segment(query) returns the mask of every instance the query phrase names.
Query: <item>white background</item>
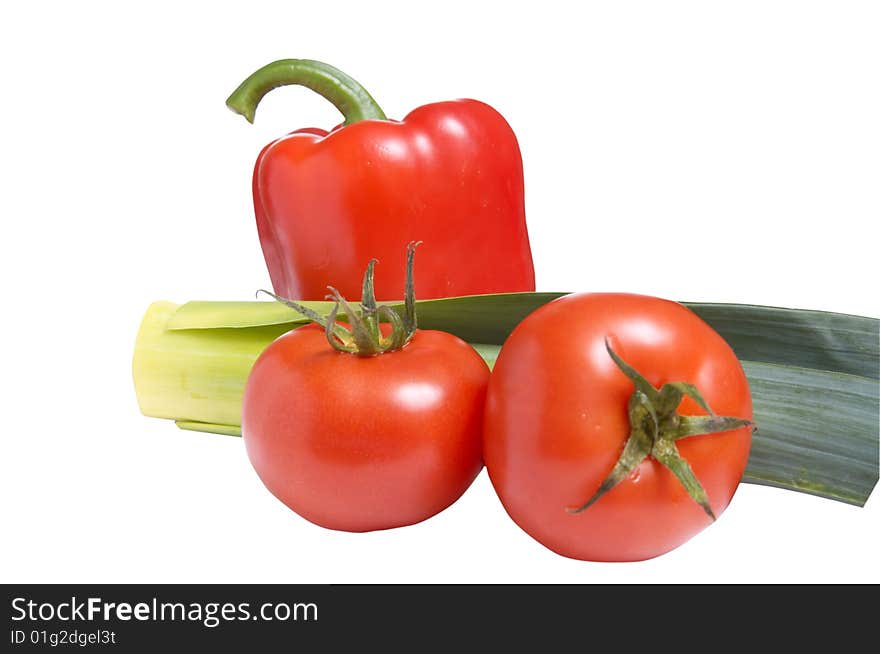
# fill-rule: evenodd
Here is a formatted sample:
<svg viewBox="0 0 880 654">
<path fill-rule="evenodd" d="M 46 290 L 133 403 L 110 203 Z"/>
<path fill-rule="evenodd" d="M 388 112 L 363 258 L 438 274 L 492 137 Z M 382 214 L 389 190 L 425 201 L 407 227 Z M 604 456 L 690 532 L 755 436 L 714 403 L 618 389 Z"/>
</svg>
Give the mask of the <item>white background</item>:
<svg viewBox="0 0 880 654">
<path fill-rule="evenodd" d="M 298 126 L 333 126 L 339 119 L 331 105 L 302 88 L 277 89 L 262 102 L 253 127 L 224 108 L 225 97 L 255 68 L 280 57 L 314 58 L 335 64 L 366 85 L 392 118 L 430 101 L 464 97 L 482 98 L 504 114 L 519 137 L 525 161 L 527 212 L 540 290 L 623 290 L 679 299 L 770 304 L 880 316 L 875 225 L 880 217 L 880 14 L 874 2 L 455 2 L 438 3 L 144 3 L 14 3 L 3 10 L 0 39 L 3 90 L 0 126 L 3 310 L 0 582 L 783 582 L 880 581 L 877 492 L 863 509 L 796 493 L 744 485 L 719 522 L 668 556 L 637 564 L 588 564 L 559 557 L 527 537 L 505 515 L 484 473 L 454 507 L 418 526 L 364 535 L 330 532 L 305 522 L 269 495 L 247 462 L 241 439 L 184 432 L 138 413 L 129 369 L 133 342 L 142 313 L 152 300 L 247 299 L 268 281 L 254 227 L 250 193 L 252 163 L 262 144 Z"/>
</svg>

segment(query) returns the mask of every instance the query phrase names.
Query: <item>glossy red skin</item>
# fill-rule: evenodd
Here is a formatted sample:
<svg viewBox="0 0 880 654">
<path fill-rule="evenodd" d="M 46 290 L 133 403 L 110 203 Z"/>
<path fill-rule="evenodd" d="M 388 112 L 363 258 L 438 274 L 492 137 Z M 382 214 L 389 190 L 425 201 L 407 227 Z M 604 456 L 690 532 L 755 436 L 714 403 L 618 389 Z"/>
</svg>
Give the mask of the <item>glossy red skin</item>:
<svg viewBox="0 0 880 654">
<path fill-rule="evenodd" d="M 568 557 L 596 561 L 631 561 L 648 559 L 672 550 L 712 523 L 669 471 L 649 457 L 634 473 L 580 514 L 570 514 L 564 509 L 578 507 L 592 496 L 618 459 L 629 433 L 627 404 L 634 387 L 607 354 L 603 340 L 609 335 L 613 349 L 656 387 L 673 380 L 694 383 L 717 414 L 752 419 L 752 405 L 747 381 L 737 358 L 721 336 L 688 309 L 676 303 L 643 296 L 618 294 L 584 294 L 562 297 L 533 313 L 517 327 L 504 345 L 494 368 L 487 399 L 483 454 L 490 478 L 507 512 L 520 527 L 551 550 Z M 707 492 L 714 514 L 719 517 L 731 500 L 746 466 L 752 431 L 747 427 L 722 433 L 696 436 L 678 441 L 678 447 Z M 701 415 L 705 412 L 687 398 L 678 409 L 680 414 Z"/>
<path fill-rule="evenodd" d="M 357 532 L 391 528 L 417 523 L 439 512 L 459 498 L 481 469 L 481 430 L 489 369 L 481 357 L 465 342 L 444 332 L 418 330 L 411 342 L 401 350 L 366 358 L 336 351 L 328 345 L 322 329 L 308 325 L 277 338 L 258 358 L 246 382 L 241 427 L 249 459 L 265 485 L 279 499 L 305 519 L 327 528 Z"/>
<path fill-rule="evenodd" d="M 364 267 L 373 256 L 380 260 L 383 272 L 375 282 L 379 300 L 400 299 L 403 295 L 406 245 L 413 240 L 424 241 L 414 275 L 420 298 L 535 290 L 533 266 L 525 219 L 522 160 L 516 137 L 505 119 L 490 106 L 472 99 L 428 104 L 411 112 L 403 121 L 364 120 L 328 133 L 315 129 L 299 130 L 268 145 L 258 157 L 253 176 L 254 205 L 260 240 L 275 293 L 293 299 L 322 300 L 331 281 L 345 297 L 359 297 Z"/>
</svg>

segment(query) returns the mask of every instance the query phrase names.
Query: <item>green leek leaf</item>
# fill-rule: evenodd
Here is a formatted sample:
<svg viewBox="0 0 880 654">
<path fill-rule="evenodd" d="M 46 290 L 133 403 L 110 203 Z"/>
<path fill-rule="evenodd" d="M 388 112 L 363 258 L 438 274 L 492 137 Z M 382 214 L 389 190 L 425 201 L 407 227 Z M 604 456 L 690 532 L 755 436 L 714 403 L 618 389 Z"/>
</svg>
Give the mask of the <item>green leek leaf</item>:
<svg viewBox="0 0 880 654">
<path fill-rule="evenodd" d="M 880 321 L 872 318 L 819 311 L 746 305 L 683 302 L 725 338 L 741 359 L 833 371 L 880 379 Z M 534 310 L 566 293 L 511 293 L 417 301 L 420 327 L 447 331 L 471 342 L 502 343 L 519 322 Z M 276 302 L 190 302 L 181 306 L 170 319 L 167 330 L 235 328 L 282 325 L 293 326 L 307 322 L 302 316 Z M 304 302 L 311 308 L 326 316 L 333 302 Z M 391 305 L 402 310 L 402 302 Z"/>
</svg>

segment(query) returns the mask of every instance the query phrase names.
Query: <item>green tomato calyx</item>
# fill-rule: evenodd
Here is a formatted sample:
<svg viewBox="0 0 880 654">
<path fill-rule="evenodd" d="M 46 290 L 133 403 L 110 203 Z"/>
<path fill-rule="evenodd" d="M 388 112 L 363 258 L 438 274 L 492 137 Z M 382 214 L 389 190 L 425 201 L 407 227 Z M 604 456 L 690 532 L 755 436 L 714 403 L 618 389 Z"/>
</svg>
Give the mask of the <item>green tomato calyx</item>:
<svg viewBox="0 0 880 654">
<path fill-rule="evenodd" d="M 405 296 L 402 316 L 390 306 L 376 303 L 374 287 L 374 267 L 378 260 L 372 259 L 368 264 L 364 277 L 360 307 L 356 309 L 332 286 L 327 287 L 330 292 L 325 298 L 336 302 L 329 314 L 325 317 L 316 311 L 297 302 L 264 290 L 258 291 L 269 295 L 279 302 L 303 315 L 310 321 L 323 327 L 329 344 L 338 351 L 365 357 L 399 350 L 411 341 L 417 329 L 417 322 L 413 273 L 415 251 L 422 241 L 413 241 L 407 245 Z M 388 322 L 391 327 L 390 334 L 383 335 L 379 322 Z M 345 315 L 348 327 L 336 322 L 341 313 Z"/>
<path fill-rule="evenodd" d="M 626 478 L 649 456 L 658 461 L 673 473 L 694 501 L 701 506 L 714 522 L 715 516 L 706 493 L 687 461 L 681 456 L 675 443 L 682 438 L 728 431 L 752 425 L 751 421 L 735 417 L 717 416 L 694 385 L 684 382 L 668 382 L 658 390 L 637 371 L 614 352 L 607 337 L 605 343 L 607 352 L 618 367 L 634 383 L 635 389 L 628 403 L 630 433 L 620 456 L 611 471 L 591 498 L 580 507 L 565 509 L 571 513 L 581 513 L 590 507 L 605 494 Z M 683 416 L 676 412 L 684 396 L 693 399 L 709 416 Z"/>
</svg>

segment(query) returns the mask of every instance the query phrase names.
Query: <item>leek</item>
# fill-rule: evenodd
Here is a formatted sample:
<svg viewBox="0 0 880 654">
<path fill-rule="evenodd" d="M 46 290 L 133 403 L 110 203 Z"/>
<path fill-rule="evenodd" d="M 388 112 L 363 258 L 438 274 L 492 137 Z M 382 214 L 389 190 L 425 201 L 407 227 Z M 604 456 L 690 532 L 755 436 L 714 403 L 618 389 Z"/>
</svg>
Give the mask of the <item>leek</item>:
<svg viewBox="0 0 880 654">
<path fill-rule="evenodd" d="M 878 480 L 880 411 L 880 320 L 825 312 L 727 304 L 685 303 L 725 337 L 741 359 L 752 389 L 757 428 L 744 481 L 805 492 L 862 506 Z M 182 305 L 157 301 L 147 309 L 137 337 L 132 367 L 139 406 L 144 415 L 174 420 L 182 429 L 239 435 L 241 403 L 246 378 L 254 361 L 272 340 L 306 321 L 298 314 L 276 302 L 192 302 Z M 420 328 L 446 330 L 468 340 L 491 366 L 506 336 L 530 312 L 564 293 L 518 293 L 418 301 Z M 308 302 L 309 307 L 325 315 L 333 304 L 329 302 Z"/>
</svg>

